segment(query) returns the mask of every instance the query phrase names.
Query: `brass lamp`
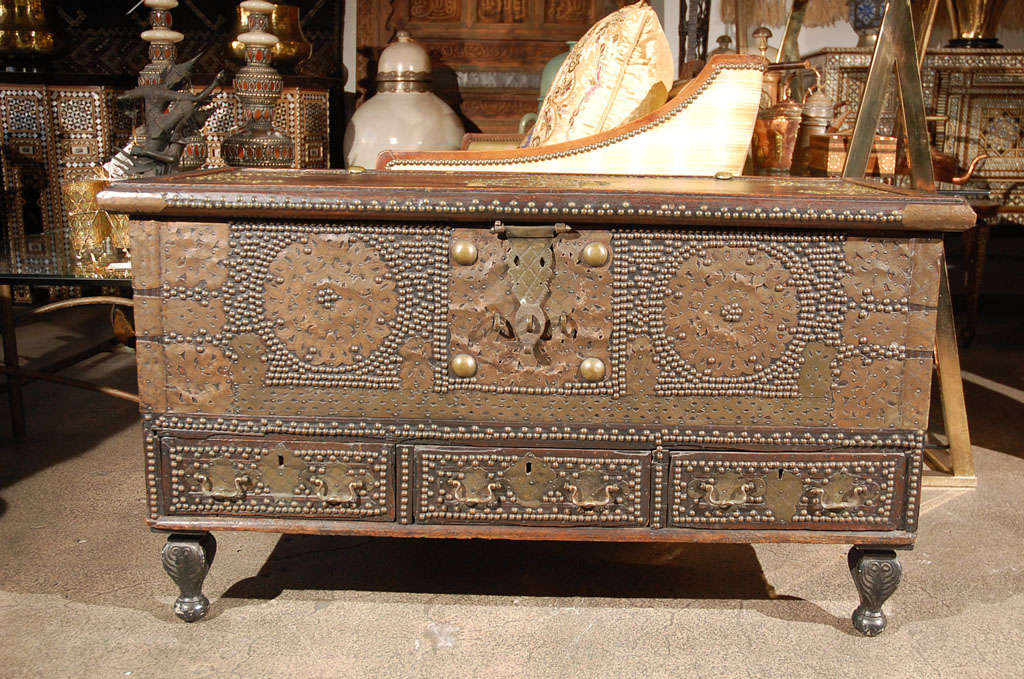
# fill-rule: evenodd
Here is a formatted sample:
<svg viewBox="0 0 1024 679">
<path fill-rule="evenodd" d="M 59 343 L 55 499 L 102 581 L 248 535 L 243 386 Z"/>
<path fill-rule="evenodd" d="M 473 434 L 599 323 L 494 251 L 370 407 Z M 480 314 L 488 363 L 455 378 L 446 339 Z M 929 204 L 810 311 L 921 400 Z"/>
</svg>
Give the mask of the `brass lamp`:
<svg viewBox="0 0 1024 679">
<path fill-rule="evenodd" d="M 954 37 L 949 43 L 949 47 L 994 48 L 1002 48 L 995 35 L 998 22 L 1006 4 L 1006 0 L 947 0 L 947 7 Z"/>
<path fill-rule="evenodd" d="M 52 54 L 55 50 L 55 34 L 48 22 L 48 3 L 37 0 L 0 0 L 0 55 L 10 57 L 10 61 L 5 65 L 6 70 L 16 70 L 20 62 L 25 62 L 25 70 L 34 70 L 34 61 Z"/>
<path fill-rule="evenodd" d="M 302 32 L 299 9 L 296 5 L 277 4 L 271 14 L 269 31 L 279 39 L 272 52 L 274 65 L 281 71 L 291 73 L 301 64 L 309 58 L 312 52 L 312 46 L 306 39 Z M 240 5 L 237 10 L 237 23 L 232 34 L 237 35 L 247 30 L 250 11 Z M 230 53 L 238 61 L 245 61 L 245 45 L 235 38 L 230 44 Z"/>
</svg>

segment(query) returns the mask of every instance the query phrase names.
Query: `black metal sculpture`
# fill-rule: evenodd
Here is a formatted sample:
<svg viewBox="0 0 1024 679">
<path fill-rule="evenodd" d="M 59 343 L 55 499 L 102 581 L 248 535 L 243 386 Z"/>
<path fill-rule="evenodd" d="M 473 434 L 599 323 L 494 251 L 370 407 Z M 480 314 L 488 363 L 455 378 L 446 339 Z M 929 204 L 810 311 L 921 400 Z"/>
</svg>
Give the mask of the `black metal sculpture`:
<svg viewBox="0 0 1024 679">
<path fill-rule="evenodd" d="M 189 137 L 195 135 L 214 111 L 211 101 L 214 93 L 226 76 L 222 70 L 205 89 L 196 95 L 191 93 L 191 72 L 201 54 L 190 60 L 164 69 L 158 83 L 139 86 L 120 95 L 119 101 L 125 102 L 142 100 L 144 104 L 144 124 L 140 141 L 133 143 L 118 153 L 108 167 L 111 174 L 127 177 L 159 176 L 174 172 Z"/>
</svg>

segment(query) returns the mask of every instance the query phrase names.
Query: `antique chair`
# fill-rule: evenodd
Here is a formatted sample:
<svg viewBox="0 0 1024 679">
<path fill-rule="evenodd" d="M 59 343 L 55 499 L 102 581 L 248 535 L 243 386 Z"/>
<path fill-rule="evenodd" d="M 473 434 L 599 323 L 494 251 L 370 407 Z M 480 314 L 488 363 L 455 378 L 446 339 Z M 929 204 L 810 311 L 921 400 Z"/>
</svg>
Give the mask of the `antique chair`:
<svg viewBox="0 0 1024 679">
<path fill-rule="evenodd" d="M 384 151 L 378 158 L 377 170 L 517 172 L 637 175 L 711 176 L 721 172 L 740 175 L 745 161 L 758 109 L 765 61 L 759 55 L 715 55 L 701 72 L 666 103 L 647 115 L 602 132 L 569 141 L 526 148 L 431 152 Z"/>
</svg>

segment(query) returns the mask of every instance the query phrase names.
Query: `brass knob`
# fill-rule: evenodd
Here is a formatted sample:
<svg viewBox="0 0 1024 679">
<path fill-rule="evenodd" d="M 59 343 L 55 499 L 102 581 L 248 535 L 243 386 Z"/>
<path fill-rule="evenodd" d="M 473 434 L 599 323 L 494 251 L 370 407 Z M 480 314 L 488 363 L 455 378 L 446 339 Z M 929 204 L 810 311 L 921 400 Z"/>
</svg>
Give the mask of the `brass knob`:
<svg viewBox="0 0 1024 679">
<path fill-rule="evenodd" d="M 477 247 L 471 242 L 464 240 L 459 240 L 452 243 L 451 252 L 454 261 L 461 265 L 467 266 L 473 264 L 477 261 L 478 253 Z"/>
<path fill-rule="evenodd" d="M 455 354 L 451 360 L 451 370 L 457 377 L 464 378 L 469 378 L 475 376 L 477 369 L 477 363 L 475 358 L 468 354 Z"/>
<path fill-rule="evenodd" d="M 599 382 L 604 379 L 606 372 L 606 367 L 604 362 L 598 358 L 591 357 L 583 360 L 580 365 L 580 373 L 583 378 L 590 382 Z"/>
<path fill-rule="evenodd" d="M 585 246 L 582 252 L 582 259 L 589 265 L 595 267 L 603 266 L 608 262 L 610 254 L 610 250 L 604 243 L 596 242 L 592 242 Z"/>
</svg>

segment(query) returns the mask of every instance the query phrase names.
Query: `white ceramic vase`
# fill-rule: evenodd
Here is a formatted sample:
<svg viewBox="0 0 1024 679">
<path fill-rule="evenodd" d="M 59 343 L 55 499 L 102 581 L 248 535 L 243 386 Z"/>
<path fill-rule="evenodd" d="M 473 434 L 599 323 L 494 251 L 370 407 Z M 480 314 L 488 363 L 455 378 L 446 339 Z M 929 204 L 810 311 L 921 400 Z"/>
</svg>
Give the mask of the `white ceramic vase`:
<svg viewBox="0 0 1024 679">
<path fill-rule="evenodd" d="M 377 78 L 377 93 L 356 110 L 346 129 L 343 145 L 347 167 L 360 166 L 367 169 L 375 168 L 378 154 L 385 150 L 414 151 L 459 149 L 465 129 L 455 112 L 429 89 L 430 63 L 428 53 L 404 31 L 400 31 L 395 41 L 383 50 L 379 62 Z"/>
</svg>

